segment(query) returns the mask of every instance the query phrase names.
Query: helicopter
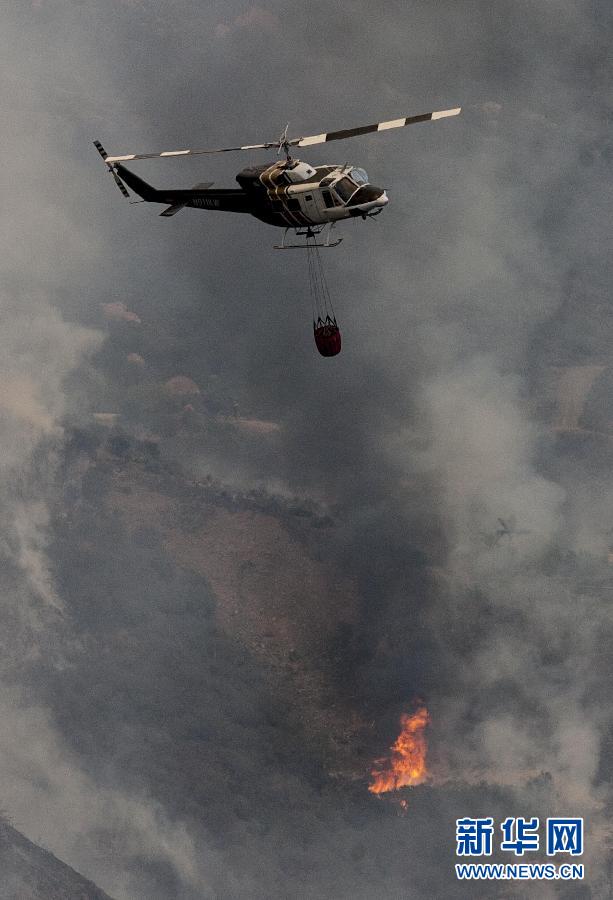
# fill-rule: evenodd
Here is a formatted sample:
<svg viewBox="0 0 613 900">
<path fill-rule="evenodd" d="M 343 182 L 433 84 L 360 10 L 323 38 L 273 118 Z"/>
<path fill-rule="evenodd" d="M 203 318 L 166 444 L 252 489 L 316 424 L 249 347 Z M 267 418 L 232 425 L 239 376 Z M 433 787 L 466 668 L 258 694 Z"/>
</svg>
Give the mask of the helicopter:
<svg viewBox="0 0 613 900">
<path fill-rule="evenodd" d="M 314 166 L 291 156 L 290 148 L 305 147 L 459 115 L 461 108 L 454 108 L 380 122 L 348 129 L 288 139 L 288 125 L 276 141 L 214 149 L 187 149 L 137 154 L 109 155 L 99 141 L 93 141 L 123 195 L 130 200 L 128 188 L 141 199 L 133 202 L 150 202 L 163 204 L 167 207 L 159 214 L 164 217 L 172 217 L 185 208 L 247 213 L 268 224 L 284 228 L 283 241 L 275 249 L 304 249 L 337 246 L 343 238 L 332 240 L 332 231 L 338 221 L 358 217 L 365 220 L 381 213 L 389 201 L 386 191 L 372 184 L 363 168 L 347 164 Z M 262 165 L 253 165 L 243 169 L 236 175 L 239 189 L 212 189 L 213 182 L 197 183 L 190 189 L 156 189 L 127 168 L 124 163 L 145 159 L 186 157 L 194 155 L 276 149 L 278 157 L 283 150 L 286 158 Z M 289 244 L 285 241 L 290 230 L 298 237 L 306 237 L 306 243 Z M 326 230 L 326 236 L 322 243 L 315 243 L 315 237 Z"/>
<path fill-rule="evenodd" d="M 485 545 L 490 549 L 497 547 L 500 543 L 506 537 L 510 543 L 515 537 L 533 534 L 529 529 L 516 528 L 516 517 L 512 515 L 505 520 L 497 516 L 498 527 L 492 532 L 481 532 L 481 537 Z"/>
</svg>

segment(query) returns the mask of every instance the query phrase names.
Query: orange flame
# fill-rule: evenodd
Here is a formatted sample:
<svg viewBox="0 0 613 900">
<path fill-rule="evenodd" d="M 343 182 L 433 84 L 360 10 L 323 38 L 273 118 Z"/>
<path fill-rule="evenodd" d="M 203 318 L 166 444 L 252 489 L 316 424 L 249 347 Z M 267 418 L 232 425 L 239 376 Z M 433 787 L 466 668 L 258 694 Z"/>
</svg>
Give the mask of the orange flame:
<svg viewBox="0 0 613 900">
<path fill-rule="evenodd" d="M 424 731 L 430 720 L 430 716 L 425 706 L 420 705 L 413 714 L 402 714 L 400 719 L 401 731 L 391 748 L 388 756 L 375 760 L 371 771 L 372 781 L 368 788 L 371 793 L 380 794 L 408 786 L 413 786 L 423 783 L 428 775 L 426 763 L 427 744 Z"/>
</svg>

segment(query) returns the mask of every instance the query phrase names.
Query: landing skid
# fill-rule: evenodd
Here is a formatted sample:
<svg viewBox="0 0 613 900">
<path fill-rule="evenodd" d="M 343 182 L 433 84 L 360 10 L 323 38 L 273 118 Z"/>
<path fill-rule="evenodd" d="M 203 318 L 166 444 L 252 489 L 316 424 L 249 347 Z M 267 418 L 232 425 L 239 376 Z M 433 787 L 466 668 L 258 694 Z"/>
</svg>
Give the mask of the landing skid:
<svg viewBox="0 0 613 900">
<path fill-rule="evenodd" d="M 308 249 L 314 247 L 329 248 L 334 247 L 339 245 L 343 239 L 342 236 L 334 241 L 331 240 L 332 230 L 335 223 L 332 222 L 325 225 L 317 226 L 313 227 L 309 226 L 305 229 L 293 228 L 289 227 L 285 229 L 281 245 L 274 245 L 274 250 L 301 249 Z M 304 243 L 292 244 L 287 244 L 286 239 L 289 231 L 293 231 L 296 237 L 300 237 L 304 236 L 306 239 Z M 317 243 L 312 240 L 317 236 L 323 233 L 326 228 L 327 232 L 325 242 Z"/>
</svg>

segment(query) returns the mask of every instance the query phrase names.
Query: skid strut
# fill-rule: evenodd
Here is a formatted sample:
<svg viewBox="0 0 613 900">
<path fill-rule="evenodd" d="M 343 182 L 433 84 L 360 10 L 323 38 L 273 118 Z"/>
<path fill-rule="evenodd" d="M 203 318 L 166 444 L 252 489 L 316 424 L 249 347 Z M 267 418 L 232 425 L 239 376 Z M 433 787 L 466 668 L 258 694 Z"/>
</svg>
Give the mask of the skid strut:
<svg viewBox="0 0 613 900">
<path fill-rule="evenodd" d="M 274 249 L 278 250 L 297 249 L 307 249 L 311 247 L 331 248 L 339 245 L 344 238 L 340 237 L 332 242 L 331 237 L 335 222 L 331 222 L 324 225 L 312 227 L 310 226 L 304 229 L 294 228 L 289 227 L 285 229 L 282 241 L 280 245 L 274 245 Z M 286 243 L 287 235 L 289 231 L 293 231 L 296 237 L 306 237 L 305 243 L 289 244 Z M 320 243 L 313 243 L 314 239 L 319 235 L 323 233 L 327 228 L 326 240 Z M 307 241 L 312 240 L 310 244 Z"/>
</svg>

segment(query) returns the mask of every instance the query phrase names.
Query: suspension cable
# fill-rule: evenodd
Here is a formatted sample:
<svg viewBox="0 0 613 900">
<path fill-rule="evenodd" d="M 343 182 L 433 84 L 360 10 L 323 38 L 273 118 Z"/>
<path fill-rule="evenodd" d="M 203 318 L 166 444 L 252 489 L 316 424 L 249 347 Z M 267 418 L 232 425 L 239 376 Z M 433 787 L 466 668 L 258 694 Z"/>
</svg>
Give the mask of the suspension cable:
<svg viewBox="0 0 613 900">
<path fill-rule="evenodd" d="M 319 250 L 316 241 L 316 236 L 307 236 L 307 252 L 309 280 L 312 302 L 314 324 L 330 322 L 336 324 L 336 320 Z"/>
</svg>

